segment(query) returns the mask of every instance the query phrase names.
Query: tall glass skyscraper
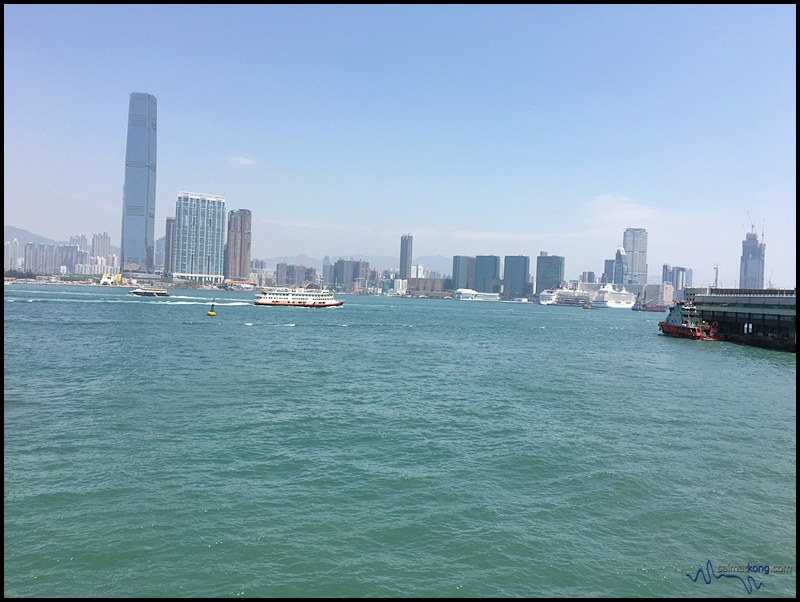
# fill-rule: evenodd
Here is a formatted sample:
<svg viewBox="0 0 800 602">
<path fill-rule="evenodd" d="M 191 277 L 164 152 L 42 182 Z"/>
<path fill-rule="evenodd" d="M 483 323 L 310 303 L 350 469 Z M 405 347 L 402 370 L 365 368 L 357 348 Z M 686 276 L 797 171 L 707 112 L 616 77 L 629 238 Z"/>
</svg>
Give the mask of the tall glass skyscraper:
<svg viewBox="0 0 800 602">
<path fill-rule="evenodd" d="M 527 293 L 527 286 L 530 280 L 530 258 L 527 256 L 505 256 L 504 262 L 503 273 L 508 289 L 503 292 L 504 296 L 510 298 L 519 298 L 524 297 Z"/>
<path fill-rule="evenodd" d="M 224 246 L 226 227 L 225 199 L 223 197 L 196 193 L 180 192 L 176 204 L 174 243 L 174 267 L 173 278 L 198 281 L 207 284 L 218 284 L 224 280 Z"/>
<path fill-rule="evenodd" d="M 476 258 L 468 256 L 453 256 L 452 281 L 452 285 L 454 290 L 465 288 L 468 289 L 475 289 Z"/>
<path fill-rule="evenodd" d="M 632 284 L 647 285 L 647 230 L 640 228 L 628 228 L 624 231 L 623 238 L 623 246 L 627 259 L 627 267 L 622 284 Z"/>
<path fill-rule="evenodd" d="M 406 234 L 401 237 L 400 260 L 399 279 L 406 280 L 411 277 L 412 251 L 413 238 L 411 234 Z"/>
<path fill-rule="evenodd" d="M 146 93 L 132 93 L 130 97 L 128 121 L 123 197 L 123 208 L 121 238 L 121 268 L 127 272 L 152 272 L 154 264 L 154 236 L 157 162 L 157 102 L 155 97 Z"/>
<path fill-rule="evenodd" d="M 479 292 L 500 292 L 494 289 L 499 288 L 500 272 L 500 256 L 476 256 L 475 271 L 475 290 Z"/>
<path fill-rule="evenodd" d="M 745 234 L 745 239 L 742 243 L 742 253 L 740 265 L 739 289 L 764 289 L 765 251 L 765 243 L 759 243 L 757 232 L 751 232 Z"/>
</svg>

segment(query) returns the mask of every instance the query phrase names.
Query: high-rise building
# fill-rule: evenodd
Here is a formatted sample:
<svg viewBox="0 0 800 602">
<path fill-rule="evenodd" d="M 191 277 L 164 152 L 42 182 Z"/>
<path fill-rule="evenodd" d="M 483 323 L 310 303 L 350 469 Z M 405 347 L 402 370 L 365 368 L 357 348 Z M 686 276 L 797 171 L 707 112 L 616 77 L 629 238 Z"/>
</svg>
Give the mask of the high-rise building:
<svg viewBox="0 0 800 602">
<path fill-rule="evenodd" d="M 528 293 L 528 284 L 530 281 L 530 258 L 527 256 L 505 256 L 503 267 L 503 277 L 508 289 L 503 291 L 503 296 L 509 298 L 520 298 L 525 297 Z"/>
<path fill-rule="evenodd" d="M 227 240 L 225 250 L 225 275 L 227 279 L 244 280 L 249 280 L 252 234 L 252 218 L 251 211 L 246 209 L 231 210 L 228 214 Z"/>
<path fill-rule="evenodd" d="M 647 285 L 647 231 L 642 228 L 627 228 L 623 234 L 623 247 L 627 256 L 627 271 L 623 280 L 624 284 L 632 284 Z"/>
<path fill-rule="evenodd" d="M 753 231 L 745 234 L 745 239 L 742 243 L 742 252 L 740 266 L 739 289 L 764 289 L 765 251 L 765 243 L 759 242 L 757 233 Z"/>
<path fill-rule="evenodd" d="M 6 241 L 4 247 L 4 271 L 17 269 L 19 253 L 19 242 L 15 237 L 12 241 Z"/>
<path fill-rule="evenodd" d="M 500 292 L 495 289 L 499 286 L 500 274 L 500 256 L 476 256 L 475 265 L 475 290 L 479 292 Z"/>
<path fill-rule="evenodd" d="M 121 265 L 123 270 L 129 272 L 152 272 L 154 262 L 154 245 L 157 158 L 157 102 L 155 97 L 146 93 L 134 93 L 130 95 L 123 194 L 123 208 L 121 238 Z"/>
<path fill-rule="evenodd" d="M 691 286 L 690 282 L 687 282 L 687 269 L 683 267 L 677 266 L 674 267 L 669 264 L 664 264 L 662 267 L 662 284 L 671 284 L 674 291 L 683 291 L 686 287 Z"/>
<path fill-rule="evenodd" d="M 92 238 L 92 256 L 105 259 L 107 265 L 111 265 L 110 257 L 111 255 L 111 251 L 110 236 L 105 232 L 103 233 L 94 234 Z"/>
<path fill-rule="evenodd" d="M 626 252 L 623 247 L 619 247 L 616 253 L 614 262 L 613 279 L 611 282 L 622 285 L 628 283 L 629 265 L 629 260 Z"/>
<path fill-rule="evenodd" d="M 165 274 L 173 274 L 175 265 L 174 261 L 175 243 L 175 230 L 176 218 L 172 216 L 166 218 L 165 229 L 164 261 L 163 272 Z"/>
<path fill-rule="evenodd" d="M 413 238 L 411 234 L 406 234 L 401 237 L 400 261 L 399 278 L 402 279 L 407 279 L 411 277 L 412 251 Z"/>
<path fill-rule="evenodd" d="M 604 270 L 603 274 L 601 278 L 601 284 L 609 284 L 614 282 L 615 263 L 615 259 L 608 259 L 604 261 Z"/>
<path fill-rule="evenodd" d="M 223 197 L 197 193 L 179 192 L 176 204 L 174 247 L 174 267 L 173 278 L 196 281 L 208 284 L 220 284 L 224 279 L 224 244 L 226 216 L 225 209 L 225 201 Z"/>
<path fill-rule="evenodd" d="M 550 256 L 545 252 L 541 252 L 537 259 L 536 282 L 535 290 L 537 296 L 541 291 L 552 289 L 565 282 L 565 258 L 560 256 Z"/>
<path fill-rule="evenodd" d="M 455 290 L 464 288 L 467 289 L 475 289 L 476 258 L 468 256 L 453 256 L 452 281 L 452 288 Z"/>
</svg>

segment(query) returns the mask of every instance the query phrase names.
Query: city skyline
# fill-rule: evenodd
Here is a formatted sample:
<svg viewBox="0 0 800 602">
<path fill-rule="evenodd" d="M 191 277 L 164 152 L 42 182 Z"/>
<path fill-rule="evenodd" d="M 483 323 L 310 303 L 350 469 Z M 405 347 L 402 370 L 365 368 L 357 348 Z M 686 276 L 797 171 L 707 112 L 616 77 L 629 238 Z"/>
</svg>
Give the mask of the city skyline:
<svg viewBox="0 0 800 602">
<path fill-rule="evenodd" d="M 692 267 L 696 287 L 713 283 L 717 264 L 721 285 L 734 287 L 739 278 L 741 243 L 754 217 L 761 241 L 769 245 L 763 280 L 782 288 L 796 285 L 796 6 L 416 6 L 202 6 L 63 6 L 5 5 L 4 223 L 54 239 L 105 232 L 119 245 L 126 101 L 132 92 L 145 91 L 160 99 L 155 239 L 161 238 L 178 190 L 203 190 L 253 211 L 253 257 L 393 255 L 401 232 L 414 232 L 416 256 L 498 255 L 537 257 L 541 251 L 564 258 L 570 279 L 585 271 L 600 272 L 622 242 L 619 234 L 630 226 L 647 229 L 650 276 L 664 264 Z M 214 27 L 221 44 L 184 53 L 179 41 L 190 32 Z M 144 28 L 152 48 L 145 57 L 127 42 Z M 248 71 L 242 56 L 251 57 L 257 71 Z M 213 94 L 187 94 L 203 87 Z"/>
</svg>

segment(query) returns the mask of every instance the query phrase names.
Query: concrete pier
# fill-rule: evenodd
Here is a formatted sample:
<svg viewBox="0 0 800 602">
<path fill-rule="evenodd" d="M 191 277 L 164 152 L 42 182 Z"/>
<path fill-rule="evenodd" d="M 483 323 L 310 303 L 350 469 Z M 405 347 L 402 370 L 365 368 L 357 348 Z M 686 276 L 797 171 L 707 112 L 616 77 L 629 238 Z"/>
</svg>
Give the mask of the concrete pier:
<svg viewBox="0 0 800 602">
<path fill-rule="evenodd" d="M 725 335 L 725 341 L 796 353 L 796 289 L 787 290 L 773 289 L 725 289 L 708 287 L 706 288 L 688 288 L 684 290 L 684 299 L 694 303 L 703 319 L 710 323 L 717 322 L 719 331 Z"/>
</svg>

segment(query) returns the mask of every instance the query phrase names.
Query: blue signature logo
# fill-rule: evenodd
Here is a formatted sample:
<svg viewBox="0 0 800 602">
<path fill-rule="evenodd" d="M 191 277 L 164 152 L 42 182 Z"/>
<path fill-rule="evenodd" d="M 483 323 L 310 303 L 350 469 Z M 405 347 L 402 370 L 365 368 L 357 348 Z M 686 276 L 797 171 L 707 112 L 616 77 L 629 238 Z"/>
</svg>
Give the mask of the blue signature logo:
<svg viewBox="0 0 800 602">
<path fill-rule="evenodd" d="M 698 578 L 702 575 L 705 584 L 710 584 L 712 575 L 717 580 L 724 577 L 739 579 L 743 585 L 748 594 L 752 593 L 754 589 L 759 589 L 764 585 L 763 582 L 757 582 L 752 576 L 748 575 L 746 579 L 735 573 L 730 573 L 722 572 L 717 575 L 710 560 L 708 560 L 705 567 L 700 567 L 694 576 L 690 573 L 685 573 L 693 582 L 697 582 Z"/>
</svg>

